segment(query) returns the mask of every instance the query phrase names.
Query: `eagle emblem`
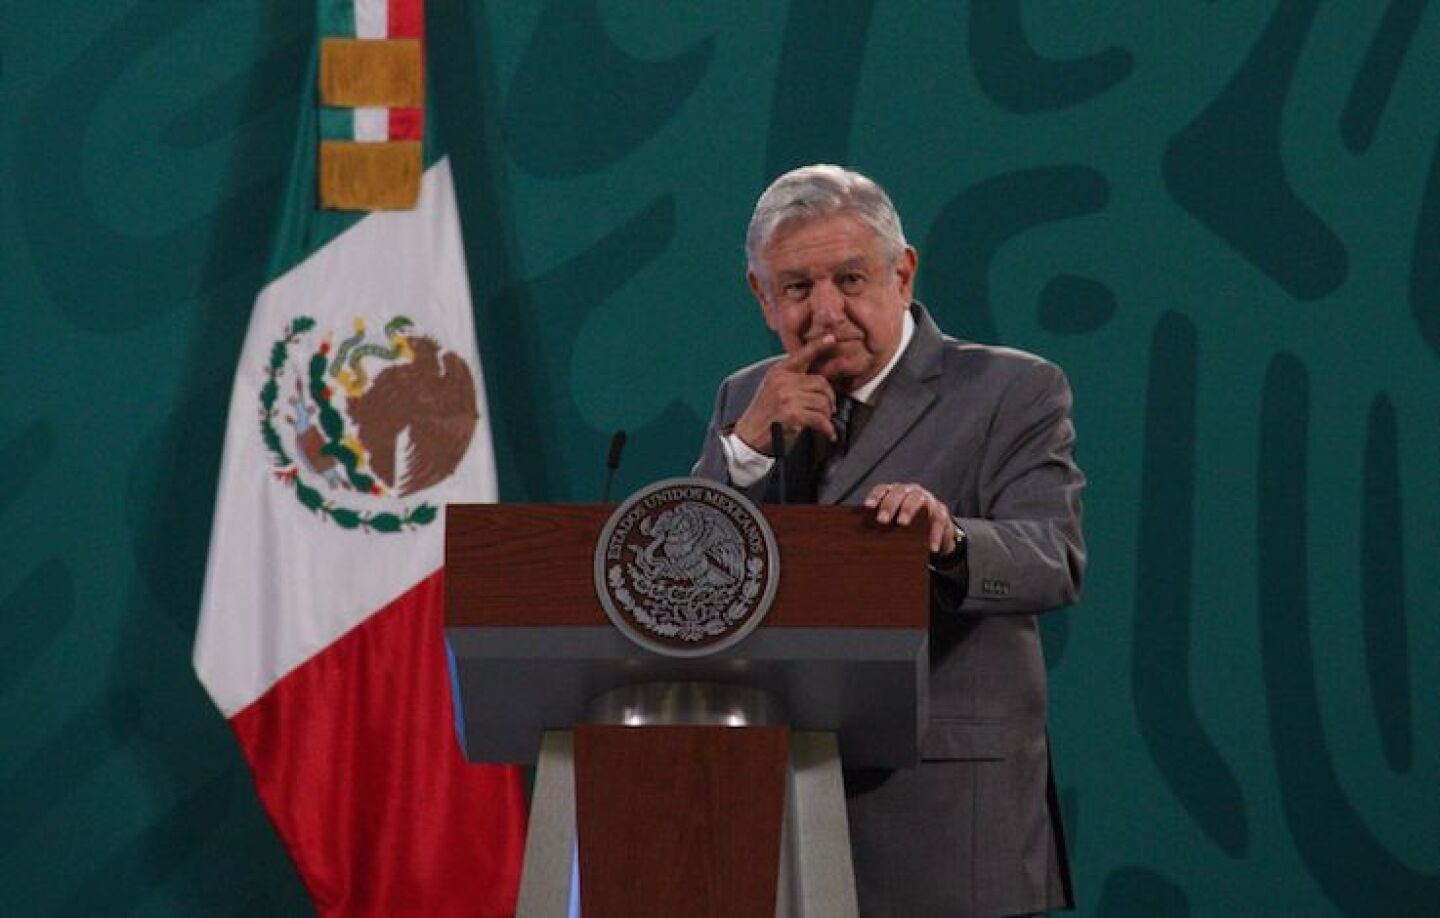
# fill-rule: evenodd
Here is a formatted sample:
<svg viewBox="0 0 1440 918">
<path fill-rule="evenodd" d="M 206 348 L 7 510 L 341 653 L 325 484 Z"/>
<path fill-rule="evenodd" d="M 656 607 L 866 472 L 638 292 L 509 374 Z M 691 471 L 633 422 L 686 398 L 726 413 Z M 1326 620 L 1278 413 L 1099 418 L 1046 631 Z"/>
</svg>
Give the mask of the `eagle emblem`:
<svg viewBox="0 0 1440 918">
<path fill-rule="evenodd" d="M 407 316 L 392 316 L 375 335 L 364 318 L 356 318 L 343 337 L 332 331 L 315 335 L 315 320 L 301 316 L 292 321 L 272 347 L 260 396 L 261 430 L 276 479 L 294 489 L 300 504 L 345 528 L 392 533 L 430 523 L 438 513 L 432 504 L 405 500 L 439 484 L 454 473 L 469 449 L 479 418 L 475 377 L 463 357 L 445 349 L 433 336 L 419 332 Z"/>
<path fill-rule="evenodd" d="M 716 652 L 734 644 L 755 628 L 768 610 L 778 580 L 779 558 L 768 522 L 744 496 L 724 486 L 697 479 L 669 479 L 637 492 L 613 513 L 596 547 L 595 574 L 597 592 L 612 621 L 631 639 L 653 651 L 676 656 L 694 656 Z"/>
</svg>

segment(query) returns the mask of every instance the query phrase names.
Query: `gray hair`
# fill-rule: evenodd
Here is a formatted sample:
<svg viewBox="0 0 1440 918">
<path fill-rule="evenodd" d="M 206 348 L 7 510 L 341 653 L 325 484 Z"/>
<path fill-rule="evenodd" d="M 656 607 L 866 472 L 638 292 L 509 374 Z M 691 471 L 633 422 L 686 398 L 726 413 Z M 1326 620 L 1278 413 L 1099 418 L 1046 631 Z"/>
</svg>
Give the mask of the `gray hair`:
<svg viewBox="0 0 1440 918">
<path fill-rule="evenodd" d="M 886 192 L 876 182 L 861 174 L 832 164 L 816 164 L 795 169 L 777 178 L 758 199 L 748 227 L 745 241 L 747 268 L 758 274 L 758 258 L 781 227 L 792 222 L 807 221 L 843 212 L 857 216 L 874 230 L 888 258 L 893 260 L 903 252 L 907 245 L 899 215 Z"/>
</svg>

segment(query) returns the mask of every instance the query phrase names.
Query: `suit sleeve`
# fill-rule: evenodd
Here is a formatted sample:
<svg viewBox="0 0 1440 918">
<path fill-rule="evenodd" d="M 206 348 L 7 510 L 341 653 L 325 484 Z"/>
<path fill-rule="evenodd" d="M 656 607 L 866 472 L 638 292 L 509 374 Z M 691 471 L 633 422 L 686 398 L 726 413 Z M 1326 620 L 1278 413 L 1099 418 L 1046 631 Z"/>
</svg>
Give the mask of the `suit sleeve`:
<svg viewBox="0 0 1440 918">
<path fill-rule="evenodd" d="M 710 419 L 707 425 L 701 455 L 690 471 L 693 476 L 729 484 L 729 474 L 726 459 L 721 443 L 723 419 L 727 400 L 728 381 L 719 387 Z"/>
<path fill-rule="evenodd" d="M 691 475 L 719 482 L 735 487 L 755 502 L 760 502 L 767 490 L 770 474 L 747 487 L 737 487 L 731 479 L 726 457 L 721 441 L 729 413 L 733 394 L 730 380 L 725 380 L 718 389 L 712 415 L 708 424 L 700 457 L 692 468 Z"/>
<path fill-rule="evenodd" d="M 936 594 L 942 603 L 963 613 L 1038 613 L 1068 605 L 1077 599 L 1085 564 L 1080 497 L 1085 478 L 1073 459 L 1075 431 L 1071 416 L 1072 398 L 1068 383 L 1059 367 L 1043 362 L 1030 365 L 1007 389 L 997 407 L 989 437 L 979 461 L 979 514 L 957 519 L 968 538 L 967 563 L 961 571 L 936 574 Z"/>
</svg>

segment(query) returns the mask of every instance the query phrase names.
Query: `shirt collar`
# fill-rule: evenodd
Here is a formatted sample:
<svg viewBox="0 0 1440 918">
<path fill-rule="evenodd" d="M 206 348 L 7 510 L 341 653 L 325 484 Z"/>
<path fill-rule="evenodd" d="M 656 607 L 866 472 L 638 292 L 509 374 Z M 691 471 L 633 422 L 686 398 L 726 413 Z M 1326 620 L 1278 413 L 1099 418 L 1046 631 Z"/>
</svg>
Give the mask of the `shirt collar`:
<svg viewBox="0 0 1440 918">
<path fill-rule="evenodd" d="M 871 405 L 875 393 L 881 385 L 894 369 L 911 341 L 915 330 L 915 321 L 908 307 L 904 312 L 901 338 L 898 347 L 885 367 L 871 380 L 857 389 L 849 393 L 850 397 L 864 404 Z"/>
</svg>

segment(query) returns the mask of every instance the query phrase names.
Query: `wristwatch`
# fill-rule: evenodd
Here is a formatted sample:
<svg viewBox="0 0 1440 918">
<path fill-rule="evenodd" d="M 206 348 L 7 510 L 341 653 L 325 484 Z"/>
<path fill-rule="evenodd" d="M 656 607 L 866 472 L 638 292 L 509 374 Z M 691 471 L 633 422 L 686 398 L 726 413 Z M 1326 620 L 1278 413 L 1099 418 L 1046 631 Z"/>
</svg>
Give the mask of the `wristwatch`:
<svg viewBox="0 0 1440 918">
<path fill-rule="evenodd" d="M 952 517 L 952 524 L 954 531 L 954 546 L 949 552 L 931 556 L 930 567 L 937 571 L 952 571 L 963 565 L 967 561 L 968 537 L 963 528 Z"/>
</svg>

